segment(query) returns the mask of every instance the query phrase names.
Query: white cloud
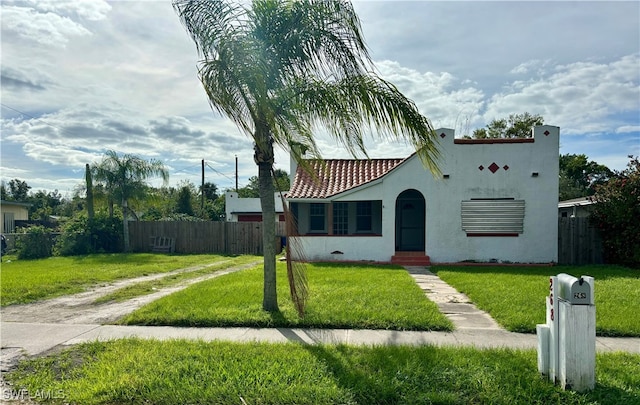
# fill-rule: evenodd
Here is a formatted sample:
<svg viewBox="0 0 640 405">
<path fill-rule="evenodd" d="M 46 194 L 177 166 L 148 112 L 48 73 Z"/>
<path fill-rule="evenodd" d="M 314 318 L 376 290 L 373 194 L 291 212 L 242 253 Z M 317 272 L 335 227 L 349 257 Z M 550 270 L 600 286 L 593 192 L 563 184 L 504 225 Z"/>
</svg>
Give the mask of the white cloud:
<svg viewBox="0 0 640 405">
<path fill-rule="evenodd" d="M 67 45 L 71 37 L 91 35 L 91 31 L 85 27 L 81 21 L 74 21 L 76 19 L 94 21 L 104 19 L 111 8 L 108 3 L 101 1 L 22 1 L 18 2 L 3 2 L 2 9 L 3 16 L 2 21 L 3 35 L 15 35 L 23 41 L 61 48 Z"/>
<path fill-rule="evenodd" d="M 616 128 L 615 132 L 618 133 L 627 133 L 640 132 L 640 125 L 625 125 L 617 128 Z"/>
<path fill-rule="evenodd" d="M 480 118 L 479 114 L 484 104 L 484 95 L 482 91 L 472 86 L 466 78 L 460 79 L 446 72 L 437 73 L 431 72 L 422 72 L 402 66 L 397 62 L 385 60 L 385 61 L 376 62 L 376 66 L 384 79 L 396 85 L 403 94 L 415 102 L 421 112 L 430 119 L 435 127 L 448 127 L 464 132 L 468 126 L 477 123 Z"/>
<path fill-rule="evenodd" d="M 514 82 L 502 91 L 493 95 L 487 105 L 484 117 L 487 122 L 497 118 L 505 117 L 513 113 L 527 112 L 544 115 L 545 122 L 562 127 L 564 134 L 580 134 L 614 132 L 620 125 L 616 117 L 621 113 L 640 111 L 640 79 L 637 68 L 640 64 L 640 54 L 631 54 L 608 63 L 580 62 L 557 66 L 551 74 L 546 74 L 539 78 Z"/>
</svg>

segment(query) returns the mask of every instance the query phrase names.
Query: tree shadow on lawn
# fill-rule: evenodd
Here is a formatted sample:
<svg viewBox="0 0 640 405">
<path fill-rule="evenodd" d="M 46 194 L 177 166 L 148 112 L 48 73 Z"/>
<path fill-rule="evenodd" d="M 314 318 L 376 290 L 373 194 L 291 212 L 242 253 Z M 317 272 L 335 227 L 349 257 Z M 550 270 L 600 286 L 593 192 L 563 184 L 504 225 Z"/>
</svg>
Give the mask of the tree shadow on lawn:
<svg viewBox="0 0 640 405">
<path fill-rule="evenodd" d="M 512 265 L 506 266 L 494 265 L 476 265 L 460 266 L 462 265 L 441 266 L 437 265 L 430 268 L 431 272 L 437 275 L 439 271 L 447 271 L 476 274 L 495 274 L 545 276 L 547 277 L 554 276 L 560 273 L 566 273 L 578 278 L 583 275 L 588 275 L 593 277 L 597 280 L 604 280 L 612 278 L 627 278 L 638 279 L 640 276 L 640 270 L 635 270 L 630 268 L 614 265 L 562 266 L 542 266 Z"/>
</svg>

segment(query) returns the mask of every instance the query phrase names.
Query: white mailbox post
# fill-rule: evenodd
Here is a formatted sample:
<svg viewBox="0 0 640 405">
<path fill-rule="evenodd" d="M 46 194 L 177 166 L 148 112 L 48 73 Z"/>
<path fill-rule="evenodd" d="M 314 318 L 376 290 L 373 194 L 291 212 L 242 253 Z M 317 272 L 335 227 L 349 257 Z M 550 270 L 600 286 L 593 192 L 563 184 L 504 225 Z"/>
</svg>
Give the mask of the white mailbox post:
<svg viewBox="0 0 640 405">
<path fill-rule="evenodd" d="M 559 382 L 563 389 L 581 392 L 595 388 L 595 324 L 594 281 L 593 277 L 585 276 L 578 278 L 562 273 L 555 276 L 550 277 L 550 293 L 546 300 L 546 324 L 539 324 L 536 328 L 538 340 L 538 368 L 540 373 L 547 376 L 553 382 Z"/>
</svg>

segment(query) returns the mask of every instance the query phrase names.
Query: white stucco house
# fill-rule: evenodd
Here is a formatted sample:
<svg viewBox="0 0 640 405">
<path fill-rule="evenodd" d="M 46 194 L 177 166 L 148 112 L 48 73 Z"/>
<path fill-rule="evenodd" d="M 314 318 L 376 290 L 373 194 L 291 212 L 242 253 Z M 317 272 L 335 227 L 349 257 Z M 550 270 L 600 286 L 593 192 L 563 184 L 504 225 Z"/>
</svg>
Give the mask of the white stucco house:
<svg viewBox="0 0 640 405">
<path fill-rule="evenodd" d="M 445 263 L 467 261 L 493 262 L 544 263 L 557 262 L 559 147 L 559 127 L 545 125 L 533 128 L 533 137 L 524 139 L 455 139 L 453 129 L 438 129 L 442 176 L 435 178 L 423 165 L 417 155 L 394 159 L 349 160 L 337 159 L 309 162 L 316 174 L 312 176 L 292 161 L 291 172 L 295 176 L 287 198 L 298 225 L 296 240 L 302 244 L 307 258 L 316 261 L 330 260 L 392 262 L 403 264 Z"/>
</svg>

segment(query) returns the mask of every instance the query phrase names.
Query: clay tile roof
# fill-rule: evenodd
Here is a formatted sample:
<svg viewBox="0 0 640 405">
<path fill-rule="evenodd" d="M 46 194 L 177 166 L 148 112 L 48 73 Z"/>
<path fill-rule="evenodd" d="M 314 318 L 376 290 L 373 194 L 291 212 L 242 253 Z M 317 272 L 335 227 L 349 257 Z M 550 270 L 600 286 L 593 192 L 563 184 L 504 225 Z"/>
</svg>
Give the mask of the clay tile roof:
<svg viewBox="0 0 640 405">
<path fill-rule="evenodd" d="M 382 177 L 406 159 L 381 159 L 359 160 L 324 160 L 325 166 L 320 160 L 308 161 L 315 176 L 304 170 L 300 165 L 297 169 L 296 175 L 287 197 L 296 199 L 307 198 L 316 198 L 320 199 L 330 197 L 373 181 Z"/>
</svg>

